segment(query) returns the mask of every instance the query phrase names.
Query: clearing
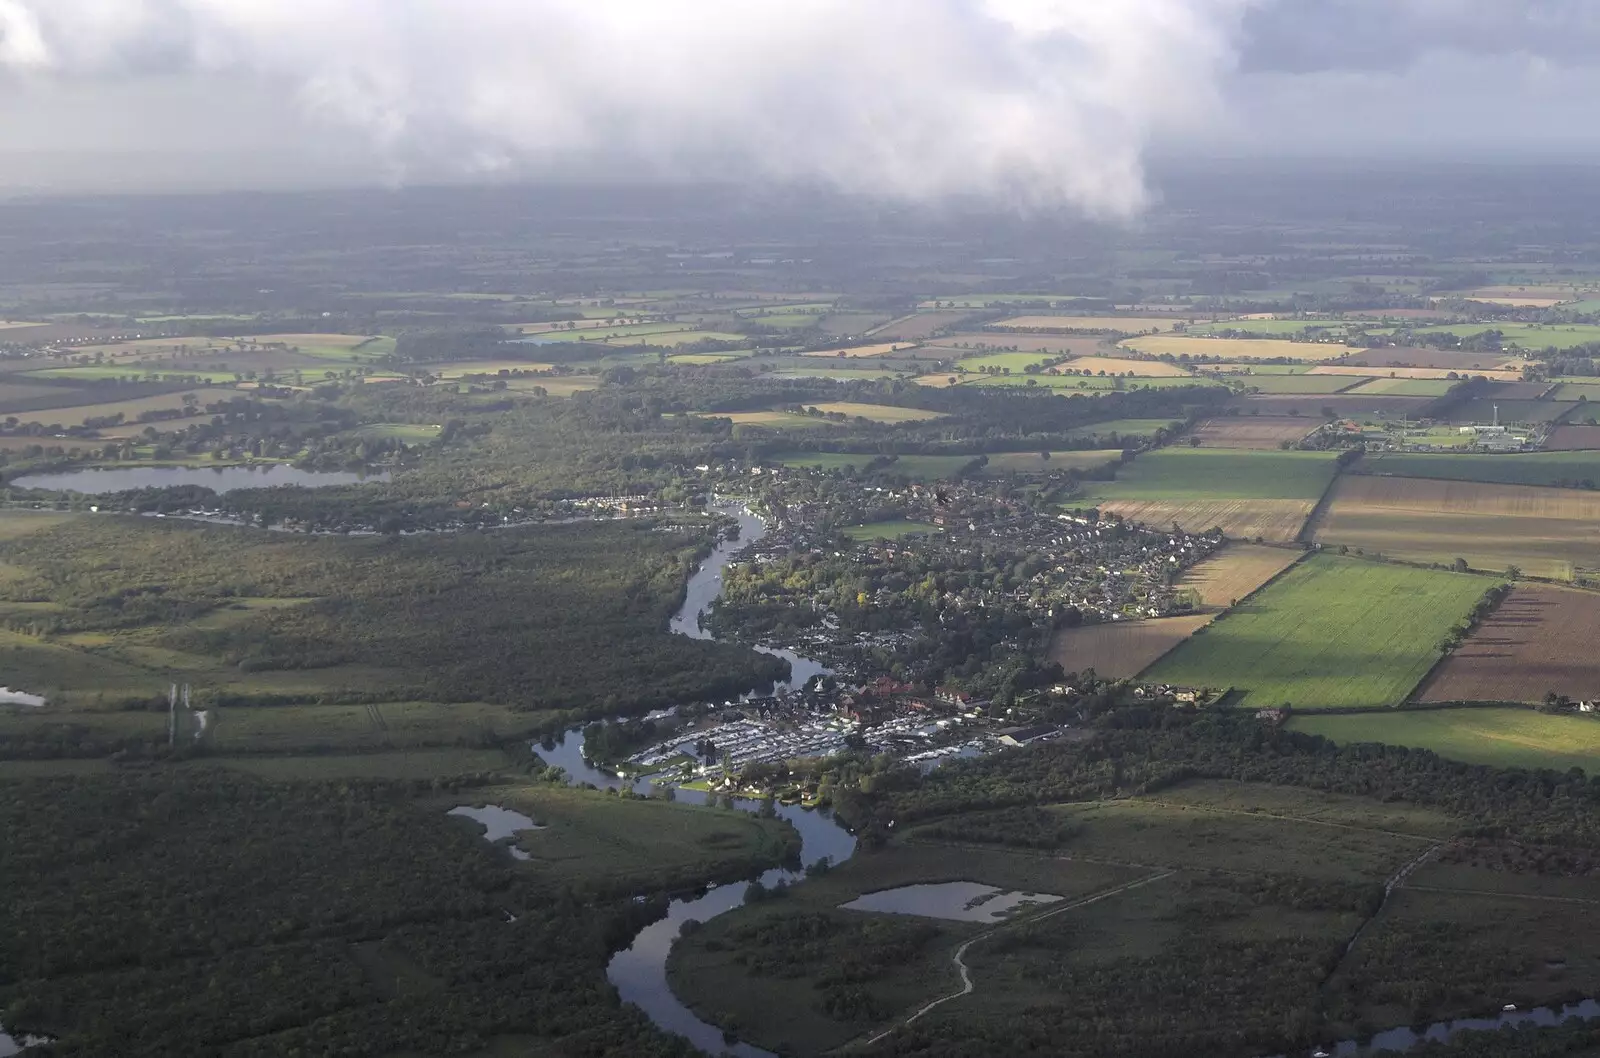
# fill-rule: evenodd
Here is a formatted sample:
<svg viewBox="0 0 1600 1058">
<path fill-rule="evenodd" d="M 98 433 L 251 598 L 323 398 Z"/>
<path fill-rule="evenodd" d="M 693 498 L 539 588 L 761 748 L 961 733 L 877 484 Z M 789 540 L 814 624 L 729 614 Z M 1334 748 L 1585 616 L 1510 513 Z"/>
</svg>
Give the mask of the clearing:
<svg viewBox="0 0 1600 1058">
<path fill-rule="evenodd" d="M 1515 565 L 1534 575 L 1569 580 L 1600 567 L 1600 494 L 1583 490 L 1410 478 L 1353 476 L 1341 478 L 1314 538 L 1327 546 L 1343 545 L 1414 561 L 1450 563 L 1460 556 L 1476 569 L 1503 570 Z"/>
<path fill-rule="evenodd" d="M 1499 767 L 1564 769 L 1578 767 L 1593 775 L 1600 766 L 1600 724 L 1586 716 L 1547 715 L 1528 708 L 1504 707 L 1496 708 L 1408 709 L 1382 713 L 1298 716 L 1290 720 L 1291 729 L 1324 736 L 1340 744 L 1375 742 L 1426 749 L 1456 760 Z"/>
<path fill-rule="evenodd" d="M 1290 701 L 1297 709 L 1389 707 L 1405 700 L 1438 659 L 1437 645 L 1451 625 L 1465 616 L 1492 583 L 1483 578 L 1352 560 L 1324 554 L 1310 556 L 1253 597 L 1171 652 L 1148 671 L 1146 678 L 1193 687 L 1233 687 L 1245 692 L 1238 705 L 1248 708 L 1273 707 Z"/>
<path fill-rule="evenodd" d="M 1548 585 L 1518 584 L 1493 615 L 1486 619 L 1455 652 L 1440 664 L 1416 697 L 1425 702 L 1483 701 L 1538 702 L 1550 691 L 1577 699 L 1590 700 L 1600 693 L 1600 659 L 1593 647 L 1600 635 L 1600 595 Z"/>
<path fill-rule="evenodd" d="M 1060 630 L 1052 640 L 1049 659 L 1060 663 L 1066 672 L 1083 672 L 1091 669 L 1099 676 L 1113 678 L 1133 678 L 1213 619 L 1209 614 L 1106 623 Z"/>
</svg>

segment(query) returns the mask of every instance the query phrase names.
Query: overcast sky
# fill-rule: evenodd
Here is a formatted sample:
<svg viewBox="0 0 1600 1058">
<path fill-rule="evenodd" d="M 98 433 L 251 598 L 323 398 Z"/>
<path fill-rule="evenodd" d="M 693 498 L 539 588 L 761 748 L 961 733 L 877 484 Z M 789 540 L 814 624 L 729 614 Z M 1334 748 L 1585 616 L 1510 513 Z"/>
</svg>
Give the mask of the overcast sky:
<svg viewBox="0 0 1600 1058">
<path fill-rule="evenodd" d="M 1143 205 L 1144 158 L 1247 156 L 1600 158 L 1600 0 L 0 0 L 0 191 L 255 188 L 503 179 L 794 179 L 914 198 L 973 192 L 1005 201 L 1125 216 Z"/>
</svg>

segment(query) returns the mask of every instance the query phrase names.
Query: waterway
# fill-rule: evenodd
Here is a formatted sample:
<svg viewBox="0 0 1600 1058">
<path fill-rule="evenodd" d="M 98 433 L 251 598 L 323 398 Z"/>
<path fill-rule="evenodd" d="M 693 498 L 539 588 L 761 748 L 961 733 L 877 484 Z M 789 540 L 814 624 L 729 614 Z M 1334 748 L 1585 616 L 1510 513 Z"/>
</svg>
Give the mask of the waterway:
<svg viewBox="0 0 1600 1058">
<path fill-rule="evenodd" d="M 744 905 L 748 882 L 711 887 L 696 897 L 671 901 L 665 917 L 642 929 L 627 948 L 613 956 L 606 973 L 623 1001 L 635 1004 L 661 1029 L 687 1038 L 695 1047 L 712 1054 L 731 1054 L 741 1058 L 776 1058 L 769 1052 L 744 1042 L 727 1042 L 721 1029 L 701 1020 L 671 992 L 666 973 L 667 958 L 686 921 L 704 922 Z M 737 554 L 758 542 L 768 532 L 766 523 L 743 507 L 727 506 L 719 509 L 739 520 L 740 534 L 736 539 L 722 541 L 691 578 L 682 607 L 671 620 L 671 631 L 701 639 L 712 638 L 700 625 L 700 619 L 722 591 L 724 571 Z M 801 838 L 800 862 L 808 865 L 825 858 L 836 865 L 853 856 L 856 839 L 827 812 L 788 805 L 774 805 L 775 813 L 795 827 Z M 552 747 L 535 744 L 534 749 L 547 764 L 564 767 L 570 782 L 648 793 L 651 787 L 649 779 L 626 780 L 591 767 L 584 758 L 582 728 L 574 728 Z M 813 677 L 831 672 L 824 664 L 788 651 L 762 648 L 764 652 L 789 660 L 792 676 L 777 689 L 799 688 Z M 759 875 L 762 885 L 793 884 L 803 880 L 804 872 L 776 867 Z M 712 804 L 713 796 L 699 791 L 677 789 L 675 799 L 694 804 Z M 739 798 L 733 802 L 735 809 L 753 813 L 761 811 L 763 803 Z"/>
<path fill-rule="evenodd" d="M 23 475 L 10 482 L 11 487 L 71 491 L 92 495 L 134 489 L 193 485 L 208 487 L 221 494 L 237 489 L 257 488 L 281 485 L 326 486 L 388 480 L 388 472 L 308 471 L 282 463 L 246 466 L 210 467 L 142 467 L 92 468 Z"/>
</svg>

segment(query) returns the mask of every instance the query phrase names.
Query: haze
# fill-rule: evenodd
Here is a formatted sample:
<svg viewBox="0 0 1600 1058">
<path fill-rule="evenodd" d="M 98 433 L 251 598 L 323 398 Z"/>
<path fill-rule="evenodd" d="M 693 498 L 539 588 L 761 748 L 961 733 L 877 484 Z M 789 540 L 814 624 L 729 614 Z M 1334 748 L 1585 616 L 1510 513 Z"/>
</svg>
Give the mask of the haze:
<svg viewBox="0 0 1600 1058">
<path fill-rule="evenodd" d="M 1143 168 L 1148 157 L 1285 156 L 1592 158 L 1600 141 L 1587 107 L 1600 85 L 1600 12 L 1578 0 L 1196 0 L 791 0 L 753 3 L 736 0 L 414 0 L 0 0 L 0 192 L 52 192 L 273 188 L 563 179 L 677 181 L 716 179 L 810 183 L 917 200 L 972 193 L 1003 203 L 1128 217 L 1148 202 Z"/>
</svg>

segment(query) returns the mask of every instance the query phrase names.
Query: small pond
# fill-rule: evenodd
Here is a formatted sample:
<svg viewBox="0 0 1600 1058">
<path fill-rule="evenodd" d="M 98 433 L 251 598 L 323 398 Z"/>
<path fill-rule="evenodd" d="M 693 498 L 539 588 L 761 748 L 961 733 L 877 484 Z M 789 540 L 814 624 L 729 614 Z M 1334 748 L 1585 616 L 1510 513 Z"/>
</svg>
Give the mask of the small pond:
<svg viewBox="0 0 1600 1058">
<path fill-rule="evenodd" d="M 311 471 L 281 464 L 220 467 L 141 467 L 93 468 L 23 475 L 9 482 L 12 487 L 72 491 L 90 495 L 134 489 L 180 486 L 204 486 L 221 494 L 237 489 L 290 485 L 309 486 L 343 485 L 388 480 L 389 472 Z"/>
<path fill-rule="evenodd" d="M 485 828 L 485 838 L 490 841 L 498 841 L 510 838 L 521 831 L 545 829 L 525 814 L 496 805 L 482 806 L 462 806 L 451 809 L 447 814 L 473 819 Z"/>
<path fill-rule="evenodd" d="M 0 704 L 8 704 L 32 707 L 42 707 L 47 704 L 44 697 L 5 687 L 0 687 Z"/>
<path fill-rule="evenodd" d="M 909 915 L 968 922 L 998 922 L 1019 909 L 1057 902 L 1064 898 L 1057 895 L 1003 890 L 997 887 L 971 882 L 948 882 L 943 883 L 915 884 L 869 893 L 841 906 L 845 909 Z"/>
<path fill-rule="evenodd" d="M 6 1033 L 3 1026 L 0 1026 L 0 1058 L 8 1058 L 12 1056 L 21 1054 L 25 1049 L 51 1042 L 50 1038 L 25 1035 L 19 1039 Z"/>
</svg>

